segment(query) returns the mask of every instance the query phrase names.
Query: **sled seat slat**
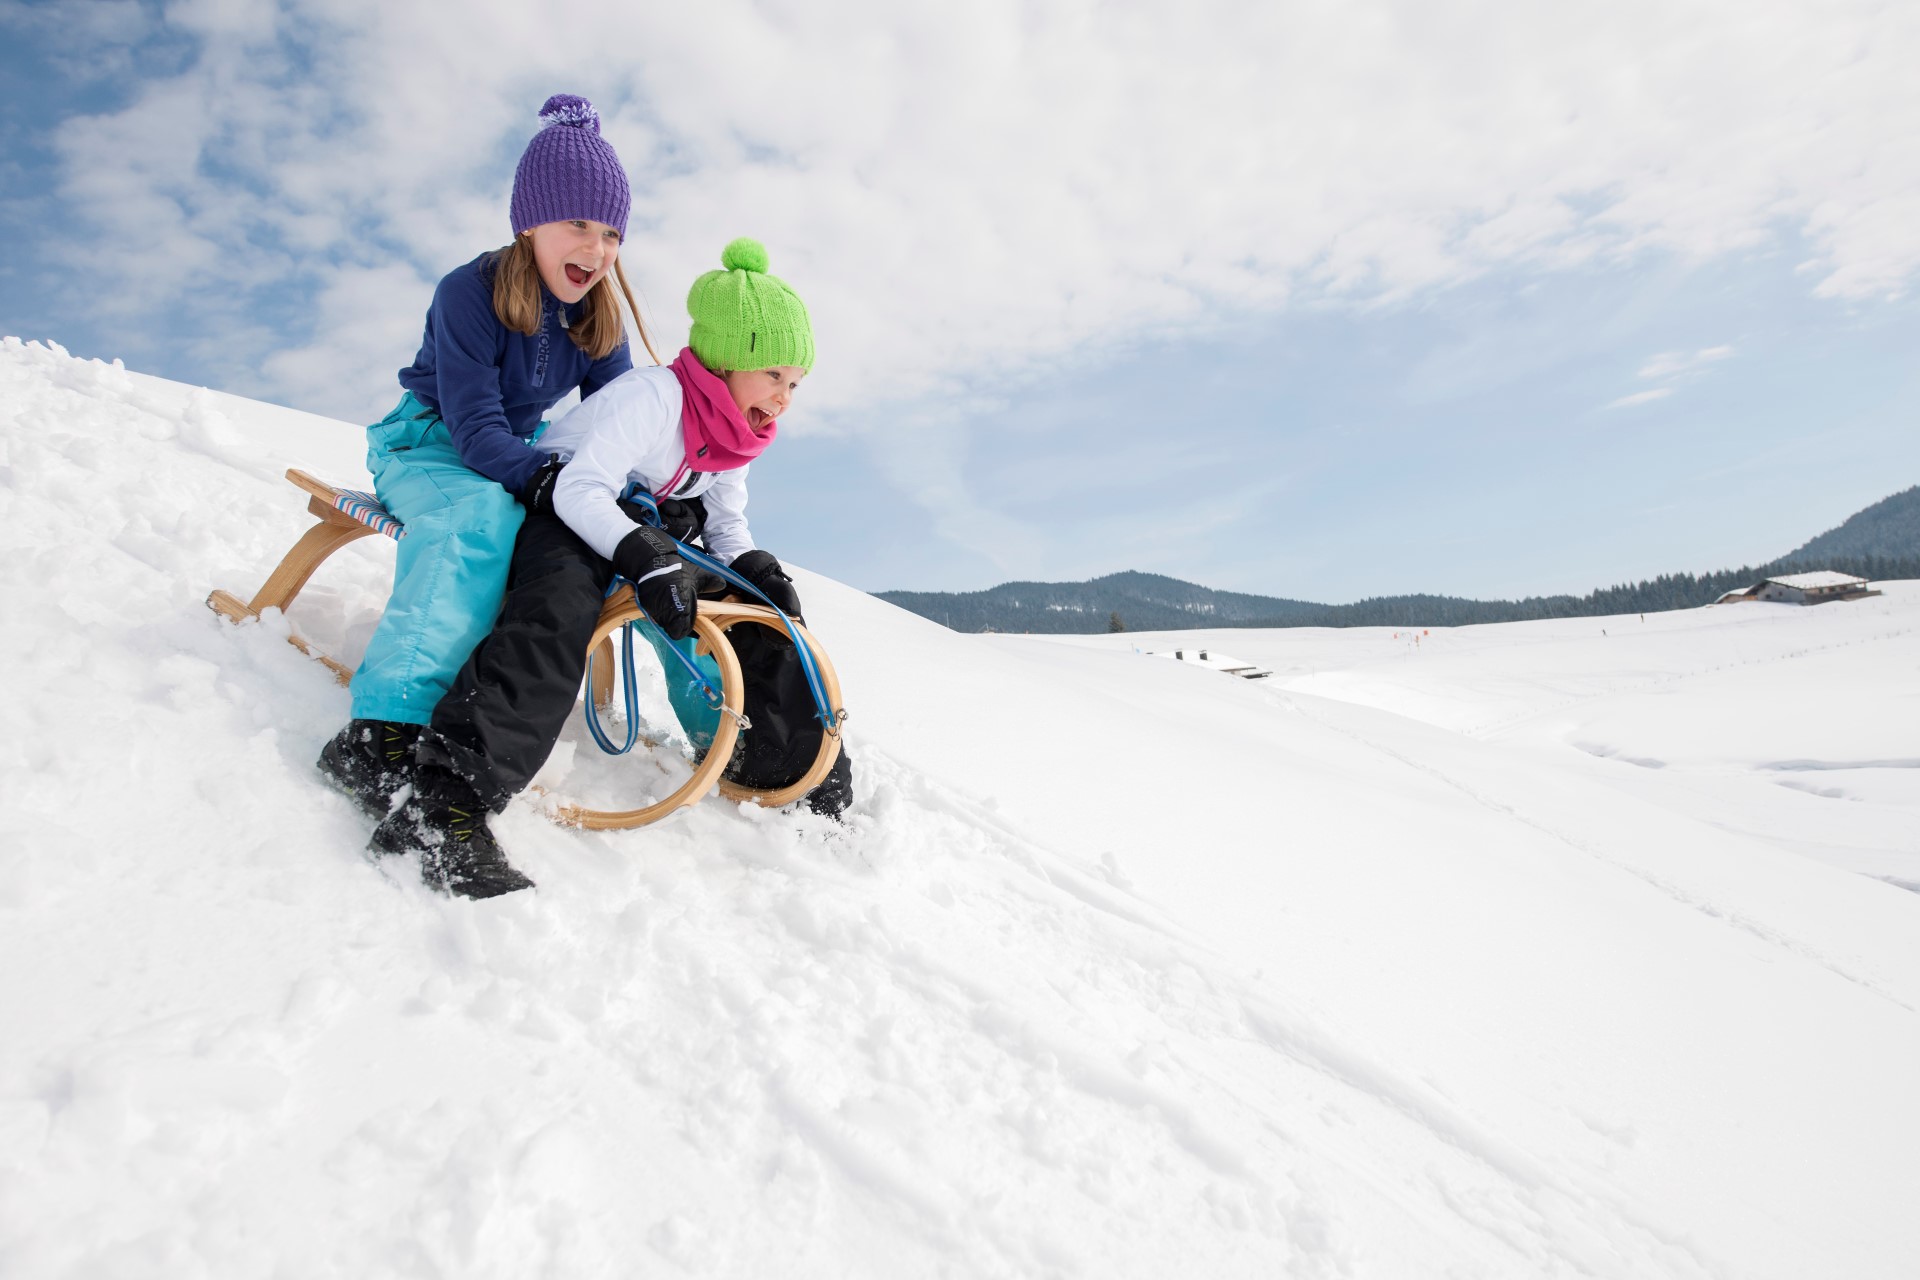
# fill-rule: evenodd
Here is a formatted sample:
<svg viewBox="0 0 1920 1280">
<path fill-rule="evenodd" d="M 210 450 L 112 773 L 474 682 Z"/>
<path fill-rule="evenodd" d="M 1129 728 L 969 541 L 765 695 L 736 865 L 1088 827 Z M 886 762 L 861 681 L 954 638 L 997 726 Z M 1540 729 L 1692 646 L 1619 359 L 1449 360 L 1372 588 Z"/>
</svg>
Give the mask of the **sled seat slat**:
<svg viewBox="0 0 1920 1280">
<path fill-rule="evenodd" d="M 397 540 L 405 535 L 405 526 L 385 508 L 376 495 L 370 492 L 336 488 L 298 469 L 290 468 L 285 477 L 297 487 L 309 493 L 315 501 L 379 533 Z M 328 518 L 310 501 L 310 508 L 323 518 Z"/>
</svg>

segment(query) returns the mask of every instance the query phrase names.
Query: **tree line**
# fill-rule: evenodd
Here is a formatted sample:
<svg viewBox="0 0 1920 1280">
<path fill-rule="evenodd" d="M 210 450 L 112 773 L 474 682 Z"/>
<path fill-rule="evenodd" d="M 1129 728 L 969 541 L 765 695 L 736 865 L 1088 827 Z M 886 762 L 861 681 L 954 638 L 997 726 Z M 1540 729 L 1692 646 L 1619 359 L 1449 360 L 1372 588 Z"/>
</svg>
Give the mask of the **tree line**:
<svg viewBox="0 0 1920 1280">
<path fill-rule="evenodd" d="M 1371 598 L 1346 605 L 1324 606 L 1320 613 L 1233 624 L 1262 627 L 1309 626 L 1442 626 L 1667 611 L 1708 605 L 1729 590 L 1750 586 L 1770 577 L 1826 569 L 1874 580 L 1920 579 L 1920 557 L 1858 556 L 1822 558 L 1817 564 L 1790 559 L 1703 574 L 1679 573 L 1598 589 L 1583 596 L 1562 595 L 1491 601 L 1424 595 Z"/>
<path fill-rule="evenodd" d="M 1174 580 L 1130 573 L 1077 584 L 1012 583 L 974 594 L 883 592 L 880 597 L 960 632 L 992 631 L 1070 634 L 1125 630 L 1388 626 L 1445 626 L 1668 611 L 1706 606 L 1728 591 L 1789 573 L 1828 569 L 1872 580 L 1920 579 L 1920 556 L 1863 555 L 1804 558 L 1797 554 L 1764 564 L 1701 574 L 1678 573 L 1601 588 L 1581 596 L 1557 595 L 1510 600 L 1481 600 L 1426 594 L 1374 597 L 1341 606 L 1219 592 Z"/>
</svg>

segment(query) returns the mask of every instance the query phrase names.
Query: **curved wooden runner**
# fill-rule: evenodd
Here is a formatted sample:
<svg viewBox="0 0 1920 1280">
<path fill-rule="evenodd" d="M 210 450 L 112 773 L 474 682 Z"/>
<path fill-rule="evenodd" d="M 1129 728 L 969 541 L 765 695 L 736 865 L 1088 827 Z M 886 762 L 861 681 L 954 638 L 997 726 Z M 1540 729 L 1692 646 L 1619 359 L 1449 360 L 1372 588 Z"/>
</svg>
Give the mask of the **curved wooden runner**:
<svg viewBox="0 0 1920 1280">
<path fill-rule="evenodd" d="M 821 782 L 832 768 L 840 751 L 839 720 L 844 717 L 841 689 L 834 669 L 823 648 L 803 624 L 796 622 L 796 627 L 813 654 L 829 709 L 836 719 L 835 727 L 822 734 L 821 744 L 813 764 L 799 780 L 784 789 L 761 790 L 745 787 L 722 779 L 719 784 L 720 795 L 732 801 L 751 801 L 765 807 L 778 808 L 801 798 Z M 698 609 L 702 617 L 714 616 L 724 631 L 744 621 L 766 626 L 784 634 L 785 628 L 780 616 L 768 607 L 734 602 L 711 604 L 703 601 Z"/>
<path fill-rule="evenodd" d="M 245 603 L 224 589 L 211 592 L 206 602 L 211 609 L 235 622 L 258 618 L 263 610 L 276 607 L 284 613 L 321 563 L 344 545 L 376 532 L 375 528 L 334 505 L 340 491 L 298 469 L 289 469 L 284 476 L 309 496 L 308 510 L 319 519 L 295 543 L 256 594 Z M 320 652 L 297 635 L 289 634 L 288 643 L 327 666 L 341 685 L 350 683 L 352 670 Z"/>
<path fill-rule="evenodd" d="M 737 659 L 723 634 L 742 622 L 762 625 L 786 632 L 780 617 L 768 607 L 731 600 L 717 602 L 702 600 L 698 606 L 697 627 L 705 650 L 728 655 L 720 660 L 724 668 L 729 659 L 737 672 Z M 841 747 L 837 722 L 835 728 L 823 734 L 821 744 L 809 769 L 790 786 L 774 789 L 752 789 L 716 776 L 721 797 L 737 802 L 751 801 L 764 807 L 778 808 L 798 800 L 820 783 L 832 768 Z M 610 705 L 615 664 L 612 637 L 620 626 L 645 616 L 628 592 L 609 601 L 589 648 L 593 678 L 589 696 L 602 708 Z M 815 637 L 802 623 L 795 625 L 812 651 L 828 703 L 837 718 L 844 718 L 841 690 L 834 667 Z M 673 810 L 653 811 L 657 806 L 630 812 L 650 815 L 627 821 L 610 821 L 604 811 L 573 810 L 581 814 L 594 813 L 595 821 L 577 823 L 597 829 L 644 825 Z M 722 752 L 719 736 L 701 763 L 702 772 L 716 759 L 726 761 L 733 749 L 731 733 Z M 703 624 L 713 622 L 724 636 L 718 648 L 708 639 Z M 733 730 L 732 716 L 722 712 L 723 729 Z M 683 804 L 699 798 L 703 791 L 694 793 Z"/>
<path fill-rule="evenodd" d="M 712 654 L 720 669 L 723 702 L 714 740 L 685 783 L 664 798 L 646 806 L 627 810 L 600 810 L 564 803 L 551 809 L 555 821 L 594 830 L 623 829 L 647 825 L 703 798 L 713 787 L 730 758 L 737 738 L 744 701 L 744 682 L 739 662 L 721 626 L 703 605 L 694 623 L 702 651 Z M 591 654 L 605 646 L 596 668 L 611 668 L 611 638 L 615 632 L 644 615 L 628 592 L 608 599 L 587 650 Z"/>
</svg>

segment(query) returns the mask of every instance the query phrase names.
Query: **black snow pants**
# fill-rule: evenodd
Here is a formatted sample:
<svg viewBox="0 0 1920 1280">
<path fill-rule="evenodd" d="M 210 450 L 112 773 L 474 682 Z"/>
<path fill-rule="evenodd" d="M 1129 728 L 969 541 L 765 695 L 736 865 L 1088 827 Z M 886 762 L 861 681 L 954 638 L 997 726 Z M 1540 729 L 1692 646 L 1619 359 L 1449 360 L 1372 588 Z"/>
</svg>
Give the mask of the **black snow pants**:
<svg viewBox="0 0 1920 1280">
<path fill-rule="evenodd" d="M 523 790 L 548 757 L 577 701 L 588 658 L 587 649 L 613 575 L 613 568 L 555 515 L 530 512 L 518 533 L 502 610 L 494 627 L 469 656 L 415 748 L 417 764 L 448 770 L 469 784 L 485 807 L 496 813 Z"/>
</svg>

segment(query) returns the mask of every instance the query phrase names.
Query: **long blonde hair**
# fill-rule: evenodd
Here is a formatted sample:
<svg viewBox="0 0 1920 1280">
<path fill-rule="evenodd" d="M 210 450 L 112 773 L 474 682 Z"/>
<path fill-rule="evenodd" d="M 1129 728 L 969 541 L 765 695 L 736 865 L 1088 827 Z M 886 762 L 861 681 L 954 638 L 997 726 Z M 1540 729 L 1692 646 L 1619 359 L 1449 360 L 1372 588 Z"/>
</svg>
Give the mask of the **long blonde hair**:
<svg viewBox="0 0 1920 1280">
<path fill-rule="evenodd" d="M 539 331 L 542 313 L 542 284 L 530 237 L 521 235 L 492 255 L 493 286 L 492 301 L 495 314 L 504 327 L 530 337 Z M 572 341 L 595 361 L 613 353 L 626 338 L 614 285 L 617 280 L 620 295 L 624 295 L 642 343 L 656 364 L 660 363 L 618 258 L 611 273 L 598 282 L 585 298 L 586 313 L 567 330 Z"/>
</svg>

